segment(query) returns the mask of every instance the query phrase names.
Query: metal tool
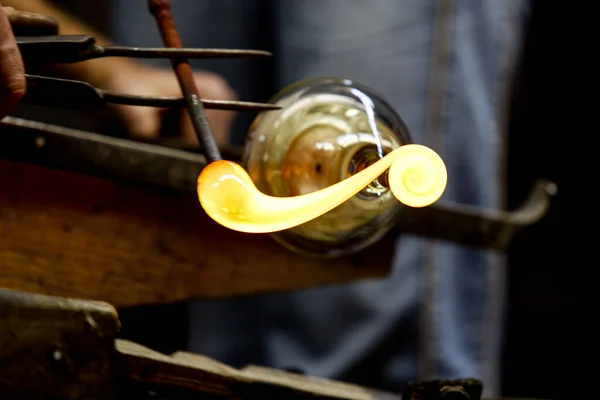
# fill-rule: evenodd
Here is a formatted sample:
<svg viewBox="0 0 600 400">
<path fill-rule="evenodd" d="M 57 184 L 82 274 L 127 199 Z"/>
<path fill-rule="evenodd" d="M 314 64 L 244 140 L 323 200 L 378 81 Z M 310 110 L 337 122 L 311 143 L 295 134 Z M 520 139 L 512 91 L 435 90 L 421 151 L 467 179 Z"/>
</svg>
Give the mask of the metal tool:
<svg viewBox="0 0 600 400">
<path fill-rule="evenodd" d="M 196 85 L 191 67 L 188 60 L 183 58 L 171 59 L 172 67 L 176 75 L 183 94 L 187 102 L 187 108 L 195 131 L 204 154 L 209 163 L 215 161 L 222 159 L 220 152 L 211 130 L 209 122 L 205 114 L 203 105 L 199 98 L 201 98 Z M 177 49 L 183 48 L 180 38 L 171 13 L 170 0 L 148 0 L 148 7 L 155 18 L 165 45 L 170 48 Z"/>
<path fill-rule="evenodd" d="M 193 58 L 263 58 L 273 56 L 270 52 L 255 50 L 223 49 L 189 48 L 150 48 L 119 46 L 100 46 L 92 36 L 84 35 L 55 35 L 51 36 L 21 36 L 15 37 L 25 65 L 37 64 L 74 63 L 88 60 L 107 57 L 154 58 L 174 58 L 178 57 Z"/>
<path fill-rule="evenodd" d="M 27 83 L 27 92 L 22 101 L 31 104 L 44 105 L 62 108 L 86 110 L 91 109 L 100 109 L 105 107 L 107 103 L 115 104 L 171 108 L 183 108 L 187 106 L 184 97 L 163 97 L 136 95 L 120 93 L 97 88 L 85 82 L 33 75 L 26 75 Z M 260 111 L 278 109 L 276 105 L 263 103 L 232 101 L 206 100 L 202 99 L 203 106 L 208 109 L 244 111 Z"/>
<path fill-rule="evenodd" d="M 157 58 L 166 58 L 180 60 L 184 58 L 263 58 L 272 56 L 269 52 L 257 50 L 187 48 L 149 48 L 118 46 L 99 46 L 93 37 L 85 35 L 53 35 L 51 36 L 17 36 L 16 40 L 27 70 L 36 70 L 52 64 L 67 63 L 74 63 L 104 57 Z M 111 104 L 170 108 L 186 108 L 189 102 L 185 97 L 168 97 L 135 95 L 104 90 L 95 87 L 85 82 L 28 74 L 27 78 L 27 93 L 21 102 L 32 104 L 82 110 L 99 109 Z M 220 110 L 245 111 L 262 111 L 280 108 L 272 104 L 237 101 L 226 101 L 201 99 L 198 95 L 195 100 L 202 108 Z M 206 148 L 207 139 L 203 139 L 200 143 Z"/>
</svg>

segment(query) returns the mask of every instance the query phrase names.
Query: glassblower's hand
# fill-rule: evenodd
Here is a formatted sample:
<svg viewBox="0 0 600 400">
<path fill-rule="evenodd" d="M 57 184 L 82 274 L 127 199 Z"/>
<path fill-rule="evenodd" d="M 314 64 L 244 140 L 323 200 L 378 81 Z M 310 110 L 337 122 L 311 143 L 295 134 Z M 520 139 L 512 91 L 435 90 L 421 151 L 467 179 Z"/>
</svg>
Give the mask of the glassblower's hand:
<svg viewBox="0 0 600 400">
<path fill-rule="evenodd" d="M 18 47 L 15 40 L 15 35 L 52 35 L 58 33 L 58 24 L 54 18 L 40 14 L 18 11 L 11 7 L 3 7 L 0 3 L 0 119 L 13 112 L 26 91 L 25 70 Z"/>
<path fill-rule="evenodd" d="M 58 24 L 57 19 L 42 14 L 19 11 L 11 7 L 4 7 L 0 6 L 0 119 L 13 111 L 26 91 L 25 71 L 14 36 L 41 35 L 58 35 Z M 115 59 L 105 60 L 99 59 L 79 65 L 71 65 L 65 70 L 60 70 L 59 75 L 65 74 L 71 79 L 82 80 L 98 87 L 123 93 L 158 96 L 181 96 L 181 92 L 173 70 L 153 68 L 127 59 Z M 115 105 L 113 109 L 124 123 L 127 129 L 134 138 L 149 140 L 157 139 L 160 135 L 164 120 L 170 110 L 156 108 Z M 204 98 L 218 100 L 237 100 L 237 95 L 222 76 L 213 73 L 197 71 L 195 75 L 200 95 Z M 220 145 L 228 144 L 230 131 L 235 115 L 234 111 L 206 110 L 216 142 Z M 180 114 L 178 130 L 179 135 L 189 144 L 198 144 L 189 116 L 185 110 L 178 110 Z M 91 34 L 102 44 L 105 40 L 79 23 L 56 11 L 57 15 L 61 15 L 60 24 L 66 34 L 80 33 Z"/>
<path fill-rule="evenodd" d="M 175 74 L 172 70 L 151 67 L 135 63 L 119 68 L 115 68 L 114 72 L 103 86 L 103 88 L 119 92 L 140 95 L 175 97 L 181 96 L 181 91 Z M 160 136 L 163 123 L 171 110 L 150 107 L 122 106 L 113 106 L 117 114 L 125 124 L 130 134 L 137 139 L 150 140 L 156 139 Z M 196 84 L 202 98 L 218 100 L 237 100 L 237 95 L 221 75 L 205 71 L 196 71 L 195 76 Z M 232 124 L 235 116 L 235 112 L 219 110 L 205 110 L 211 126 L 217 145 L 222 146 L 228 144 Z M 198 143 L 187 109 L 176 110 L 179 114 L 179 132 L 170 132 L 177 133 L 188 145 L 197 145 Z"/>
</svg>

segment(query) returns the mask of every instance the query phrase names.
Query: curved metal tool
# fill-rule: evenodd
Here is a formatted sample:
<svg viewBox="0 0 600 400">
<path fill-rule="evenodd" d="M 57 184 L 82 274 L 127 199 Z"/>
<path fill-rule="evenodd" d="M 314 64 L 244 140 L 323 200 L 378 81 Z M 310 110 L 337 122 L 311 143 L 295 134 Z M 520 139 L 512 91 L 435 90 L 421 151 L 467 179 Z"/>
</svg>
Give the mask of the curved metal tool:
<svg viewBox="0 0 600 400">
<path fill-rule="evenodd" d="M 124 180 L 177 190 L 196 192 L 197 177 L 206 164 L 206 160 L 201 154 L 121 139 L 12 117 L 8 117 L 0 122 L 0 158 L 30 163 L 118 180 Z M 407 207 L 403 210 L 396 228 L 397 233 L 419 235 L 425 237 L 453 242 L 469 246 L 500 250 L 504 250 L 518 232 L 542 219 L 550 207 L 552 198 L 557 192 L 556 184 L 543 180 L 534 186 L 528 199 L 517 209 L 509 212 L 488 210 L 464 205 L 441 202 L 422 209 Z"/>
<path fill-rule="evenodd" d="M 546 180 L 540 180 L 534 184 L 528 197 L 518 209 L 511 211 L 502 211 L 490 210 L 455 203 L 441 202 L 425 208 L 419 209 L 407 208 L 403 210 L 397 228 L 398 232 L 411 233 L 426 237 L 445 240 L 471 246 L 499 250 L 505 250 L 510 244 L 515 235 L 523 229 L 538 222 L 545 216 L 551 205 L 552 198 L 557 194 L 557 188 L 554 183 Z"/>
</svg>

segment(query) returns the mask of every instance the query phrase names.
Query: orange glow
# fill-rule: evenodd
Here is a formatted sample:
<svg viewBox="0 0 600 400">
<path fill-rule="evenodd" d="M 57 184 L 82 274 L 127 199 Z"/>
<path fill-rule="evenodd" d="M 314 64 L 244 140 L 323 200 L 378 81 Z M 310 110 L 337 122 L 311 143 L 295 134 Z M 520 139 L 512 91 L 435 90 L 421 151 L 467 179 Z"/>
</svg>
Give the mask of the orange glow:
<svg viewBox="0 0 600 400">
<path fill-rule="evenodd" d="M 346 201 L 362 190 L 387 170 L 389 187 L 396 198 L 403 204 L 413 207 L 425 207 L 437 201 L 445 190 L 447 181 L 447 171 L 444 163 L 437 153 L 425 146 L 414 144 L 399 147 L 365 169 L 346 179 L 327 188 L 303 195 L 291 197 L 274 197 L 263 194 L 257 189 L 249 176 L 241 166 L 233 162 L 224 160 L 213 162 L 203 169 L 198 179 L 198 194 L 201 205 L 209 216 L 218 223 L 232 230 L 250 233 L 268 233 L 289 229 L 307 222 L 324 214 Z"/>
</svg>

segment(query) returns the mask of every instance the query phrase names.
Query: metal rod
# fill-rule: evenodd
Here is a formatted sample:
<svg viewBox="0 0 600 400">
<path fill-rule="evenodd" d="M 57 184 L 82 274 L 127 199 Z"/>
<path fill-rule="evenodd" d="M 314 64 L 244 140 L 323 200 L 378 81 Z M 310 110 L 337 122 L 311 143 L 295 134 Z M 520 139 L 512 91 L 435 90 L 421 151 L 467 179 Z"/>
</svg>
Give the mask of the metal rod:
<svg viewBox="0 0 600 400">
<path fill-rule="evenodd" d="M 272 53 L 266 51 L 254 50 L 226 49 L 206 49 L 152 48 L 129 47 L 121 46 L 112 46 L 100 47 L 99 53 L 94 57 L 119 57 L 142 58 L 179 58 L 183 57 L 188 58 L 260 58 L 271 57 Z"/>
<path fill-rule="evenodd" d="M 209 163 L 214 161 L 221 160 L 222 158 L 210 128 L 210 124 L 206 116 L 202 102 L 199 93 L 197 89 L 193 72 L 188 60 L 183 58 L 171 59 L 171 63 L 179 82 L 183 95 L 187 102 L 188 106 L 187 108 L 204 154 Z M 170 0 L 148 0 L 148 4 L 150 11 L 154 16 L 157 22 L 164 43 L 166 47 L 177 48 L 183 47 L 176 27 L 171 14 Z"/>
<path fill-rule="evenodd" d="M 147 48 L 135 46 L 99 46 L 94 37 L 87 35 L 52 35 L 50 36 L 16 36 L 16 40 L 22 57 L 27 65 L 37 64 L 66 63 L 74 63 L 92 59 L 107 57 L 150 58 L 188 58 L 233 59 L 248 58 L 252 59 L 270 57 L 273 53 L 258 50 L 236 49 L 190 48 L 165 48 L 161 47 Z"/>
<path fill-rule="evenodd" d="M 107 103 L 126 105 L 169 108 L 187 108 L 187 101 L 181 97 L 154 96 L 136 95 L 109 91 L 97 88 L 85 82 L 26 74 L 27 86 L 27 92 L 22 101 L 25 103 L 54 106 L 76 109 L 99 109 L 105 107 Z M 281 109 L 281 107 L 274 104 L 253 102 L 209 100 L 201 99 L 205 109 L 243 111 L 265 111 Z"/>
<path fill-rule="evenodd" d="M 170 108 L 183 108 L 187 107 L 187 103 L 185 99 L 181 97 L 160 97 L 137 95 L 126 94 L 102 90 L 98 89 L 97 91 L 104 101 L 108 103 L 125 105 Z M 272 104 L 252 102 L 234 101 L 208 100 L 200 99 L 205 109 L 241 111 L 264 111 L 281 109 L 280 107 Z"/>
</svg>

